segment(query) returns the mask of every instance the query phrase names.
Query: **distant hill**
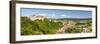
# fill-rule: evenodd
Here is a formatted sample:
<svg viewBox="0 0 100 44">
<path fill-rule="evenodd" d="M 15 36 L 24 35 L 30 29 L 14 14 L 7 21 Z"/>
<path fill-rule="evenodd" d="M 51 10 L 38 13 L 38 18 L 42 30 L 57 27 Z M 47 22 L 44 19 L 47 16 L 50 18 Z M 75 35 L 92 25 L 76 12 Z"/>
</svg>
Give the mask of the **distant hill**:
<svg viewBox="0 0 100 44">
<path fill-rule="evenodd" d="M 92 20 L 92 18 L 60 18 L 56 19 L 52 18 L 48 18 L 48 19 L 59 20 Z"/>
</svg>

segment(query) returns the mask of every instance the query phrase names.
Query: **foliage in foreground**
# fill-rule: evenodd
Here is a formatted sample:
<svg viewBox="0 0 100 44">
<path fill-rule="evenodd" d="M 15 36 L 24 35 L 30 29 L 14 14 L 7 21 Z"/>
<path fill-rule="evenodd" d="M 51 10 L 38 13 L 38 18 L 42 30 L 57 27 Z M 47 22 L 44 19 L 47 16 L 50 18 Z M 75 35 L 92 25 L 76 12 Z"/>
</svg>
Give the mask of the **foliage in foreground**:
<svg viewBox="0 0 100 44">
<path fill-rule="evenodd" d="M 61 27 L 62 27 L 62 23 L 60 22 L 53 22 L 51 21 L 50 23 L 50 21 L 46 19 L 42 20 L 38 20 L 32 21 L 26 17 L 21 17 L 21 35 L 32 35 L 36 34 L 34 35 L 41 34 L 52 34 L 56 33 L 56 30 Z"/>
</svg>

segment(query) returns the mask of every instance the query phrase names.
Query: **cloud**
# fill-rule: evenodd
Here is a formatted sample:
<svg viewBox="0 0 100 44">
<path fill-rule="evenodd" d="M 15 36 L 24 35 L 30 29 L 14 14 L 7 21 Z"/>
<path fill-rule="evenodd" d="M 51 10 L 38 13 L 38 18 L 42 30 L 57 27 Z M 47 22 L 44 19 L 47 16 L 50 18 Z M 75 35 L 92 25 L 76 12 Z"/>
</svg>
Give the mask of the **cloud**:
<svg viewBox="0 0 100 44">
<path fill-rule="evenodd" d="M 60 15 L 63 17 L 66 17 L 66 15 L 64 14 Z"/>
<path fill-rule="evenodd" d="M 64 18 L 70 18 L 71 16 L 64 14 L 62 14 L 61 17 Z"/>
<path fill-rule="evenodd" d="M 37 13 L 39 14 L 34 14 L 32 15 L 41 16 L 48 16 L 46 14 L 42 13 Z"/>
</svg>

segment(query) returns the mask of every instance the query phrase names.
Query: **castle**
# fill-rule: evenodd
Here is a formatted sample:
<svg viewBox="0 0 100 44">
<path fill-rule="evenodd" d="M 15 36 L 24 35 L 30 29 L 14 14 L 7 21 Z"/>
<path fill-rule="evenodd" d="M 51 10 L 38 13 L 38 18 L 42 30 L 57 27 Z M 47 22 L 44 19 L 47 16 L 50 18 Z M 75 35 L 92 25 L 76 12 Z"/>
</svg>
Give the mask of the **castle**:
<svg viewBox="0 0 100 44">
<path fill-rule="evenodd" d="M 38 19 L 39 20 L 43 20 L 48 17 L 40 15 L 39 15 L 32 15 L 27 17 L 31 19 L 29 20 L 33 20 L 33 21 Z"/>
</svg>

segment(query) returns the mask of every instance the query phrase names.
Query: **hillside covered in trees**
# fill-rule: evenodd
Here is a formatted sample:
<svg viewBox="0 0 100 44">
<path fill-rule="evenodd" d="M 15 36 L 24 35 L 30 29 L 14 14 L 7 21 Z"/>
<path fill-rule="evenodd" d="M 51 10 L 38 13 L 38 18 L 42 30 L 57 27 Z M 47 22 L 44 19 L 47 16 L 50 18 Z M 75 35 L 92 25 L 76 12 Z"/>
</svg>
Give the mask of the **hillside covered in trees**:
<svg viewBox="0 0 100 44">
<path fill-rule="evenodd" d="M 87 27 L 89 31 L 88 32 L 92 32 L 92 20 L 91 19 L 84 19 L 84 20 L 81 19 L 81 20 L 77 20 L 77 19 L 75 19 L 70 21 L 70 20 L 66 20 L 66 19 L 59 19 L 59 20 L 57 20 L 55 18 L 56 22 L 54 22 L 54 19 L 50 21 L 50 20 L 48 20 L 46 17 L 44 20 L 39 20 L 37 19 L 37 20 L 34 20 L 34 21 L 30 20 L 28 17 L 23 17 L 23 16 L 21 16 L 21 35 L 45 35 L 45 34 L 59 34 L 59 33 L 56 32 L 60 29 L 64 30 L 64 33 L 81 33 L 85 31 L 83 29 L 84 27 Z M 63 24 L 66 23 L 66 24 Z M 64 26 L 64 25 L 66 25 Z M 60 34 L 61 34 L 61 33 Z"/>
</svg>

